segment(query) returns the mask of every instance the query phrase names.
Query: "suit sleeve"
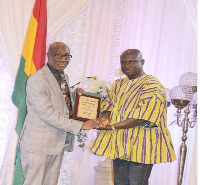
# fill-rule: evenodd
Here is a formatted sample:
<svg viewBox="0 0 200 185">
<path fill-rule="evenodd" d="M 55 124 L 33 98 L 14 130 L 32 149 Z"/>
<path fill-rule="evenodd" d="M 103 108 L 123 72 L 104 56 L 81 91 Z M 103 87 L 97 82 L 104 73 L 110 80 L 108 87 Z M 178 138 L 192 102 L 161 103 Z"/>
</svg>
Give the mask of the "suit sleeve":
<svg viewBox="0 0 200 185">
<path fill-rule="evenodd" d="M 45 81 L 39 78 L 29 78 L 27 84 L 26 90 L 27 96 L 27 104 L 29 104 L 30 108 L 42 122 L 58 129 L 61 129 L 72 133 L 76 135 L 79 133 L 81 128 L 83 124 L 83 122 L 71 119 L 69 119 L 69 117 L 66 110 L 67 110 L 66 105 L 67 104 L 63 103 L 64 99 L 61 98 L 56 91 L 56 88 L 49 86 L 47 86 Z"/>
</svg>

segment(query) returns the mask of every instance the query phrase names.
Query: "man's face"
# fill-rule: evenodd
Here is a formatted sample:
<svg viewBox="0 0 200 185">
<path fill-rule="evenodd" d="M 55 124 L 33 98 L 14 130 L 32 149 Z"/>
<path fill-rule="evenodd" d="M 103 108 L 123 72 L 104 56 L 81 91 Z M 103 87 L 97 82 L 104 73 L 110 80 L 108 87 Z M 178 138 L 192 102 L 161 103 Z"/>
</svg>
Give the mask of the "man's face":
<svg viewBox="0 0 200 185">
<path fill-rule="evenodd" d="M 48 58 L 48 64 L 53 68 L 59 71 L 63 71 L 67 66 L 68 65 L 71 58 L 70 55 L 70 50 L 66 45 L 62 44 L 57 44 L 52 48 L 51 48 L 47 54 Z"/>
<path fill-rule="evenodd" d="M 122 72 L 130 79 L 134 79 L 138 77 L 142 74 L 143 70 L 144 60 L 140 58 L 137 54 L 124 54 L 120 56 L 120 60 L 121 68 Z"/>
</svg>

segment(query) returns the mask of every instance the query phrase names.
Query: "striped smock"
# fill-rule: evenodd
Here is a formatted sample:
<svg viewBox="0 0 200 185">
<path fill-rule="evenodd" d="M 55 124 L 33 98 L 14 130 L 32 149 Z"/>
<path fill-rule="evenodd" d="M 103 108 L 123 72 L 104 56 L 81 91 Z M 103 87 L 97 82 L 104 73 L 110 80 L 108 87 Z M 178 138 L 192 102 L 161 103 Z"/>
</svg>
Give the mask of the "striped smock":
<svg viewBox="0 0 200 185">
<path fill-rule="evenodd" d="M 114 159 L 118 158 L 130 161 L 147 164 L 154 164 L 158 163 L 171 162 L 176 159 L 175 153 L 173 148 L 169 131 L 167 127 L 166 114 L 167 107 L 166 104 L 166 97 L 165 90 L 162 84 L 153 76 L 144 74 L 140 77 L 131 81 L 127 77 L 119 80 L 115 81 L 110 92 L 109 92 L 108 96 L 102 103 L 102 111 L 111 111 L 110 124 L 112 125 L 130 118 L 147 120 L 158 127 L 155 128 L 147 129 L 141 126 L 138 126 L 134 128 L 110 130 L 109 131 L 103 130 L 100 133 L 90 146 L 90 148 L 93 153 L 107 158 Z"/>
</svg>

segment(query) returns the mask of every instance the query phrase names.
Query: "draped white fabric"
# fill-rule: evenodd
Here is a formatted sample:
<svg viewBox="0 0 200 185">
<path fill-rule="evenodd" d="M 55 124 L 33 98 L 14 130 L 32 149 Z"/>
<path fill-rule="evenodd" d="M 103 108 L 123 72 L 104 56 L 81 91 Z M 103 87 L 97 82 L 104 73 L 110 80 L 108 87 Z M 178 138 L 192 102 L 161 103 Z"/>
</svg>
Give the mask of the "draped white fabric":
<svg viewBox="0 0 200 185">
<path fill-rule="evenodd" d="M 0 45 L 3 57 L 6 62 L 5 64 L 9 72 L 13 78 L 15 77 L 19 64 L 21 52 L 26 31 L 28 22 L 35 2 L 35 0 L 15 0 L 17 1 L 10 0 L 4 1 L 6 0 L 0 0 L 0 20 L 1 24 L 0 31 Z M 61 0 L 57 1 L 53 0 L 47 0 L 48 12 L 48 29 L 47 40 L 52 39 L 57 33 L 61 29 L 71 21 L 87 4 L 90 0 L 76 0 L 75 2 L 72 0 Z"/>
<path fill-rule="evenodd" d="M 148 0 L 144 1 L 130 0 L 78 0 L 74 1 L 70 0 L 48 0 L 48 26 L 47 45 L 52 42 L 58 40 L 66 42 L 70 46 L 73 57 L 68 69 L 65 71 L 69 74 L 71 81 L 71 85 L 79 81 L 82 76 L 96 75 L 100 78 L 112 81 L 116 78 L 114 74 L 115 70 L 119 68 L 119 56 L 122 51 L 128 48 L 137 48 L 141 51 L 146 62 L 144 68 L 146 73 L 151 74 L 158 78 L 166 88 L 171 88 L 178 85 L 180 75 L 186 72 L 197 72 L 197 4 L 196 0 Z M 16 108 L 11 104 L 10 96 L 12 92 L 14 80 L 19 64 L 21 51 L 26 30 L 30 15 L 34 4 L 34 0 L 0 0 L 0 79 L 0 87 L 2 87 L 0 93 L 0 102 L 11 106 L 6 109 L 0 105 L 0 128 L 6 130 L 6 135 L 0 148 L 0 163 L 1 167 L 0 176 L 0 184 L 11 185 L 15 146 L 17 138 L 14 129 L 16 122 Z M 93 168 L 102 158 L 92 154 L 86 149 L 84 152 L 76 146 L 74 152 L 70 154 L 71 165 L 69 169 L 71 174 L 71 179 L 66 180 L 65 178 L 59 179 L 59 184 L 88 185 L 94 185 L 94 172 Z M 197 185 L 197 126 L 190 128 L 187 134 L 188 138 L 186 142 L 188 148 L 184 174 L 183 185 Z M 150 178 L 150 185 L 174 185 L 177 181 L 178 159 L 174 163 L 155 165 Z M 179 148 L 181 144 L 182 129 L 175 124 L 169 126 L 177 156 L 179 159 Z M 171 105 L 168 109 L 168 125 L 175 119 L 174 114 L 177 110 Z M 89 142 L 91 142 L 95 132 L 89 131 Z M 5 95 L 3 87 L 8 87 L 9 94 Z M 9 120 L 5 115 L 9 115 Z"/>
</svg>

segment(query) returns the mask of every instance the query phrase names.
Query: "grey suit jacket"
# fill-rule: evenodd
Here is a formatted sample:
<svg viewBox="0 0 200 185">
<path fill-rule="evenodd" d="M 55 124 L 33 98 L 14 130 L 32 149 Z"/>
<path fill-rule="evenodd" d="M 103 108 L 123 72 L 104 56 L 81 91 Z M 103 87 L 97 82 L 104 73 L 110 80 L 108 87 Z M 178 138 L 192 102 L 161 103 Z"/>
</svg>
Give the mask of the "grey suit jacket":
<svg viewBox="0 0 200 185">
<path fill-rule="evenodd" d="M 82 122 L 75 120 L 69 118 L 69 112 L 64 99 L 63 95 L 57 82 L 55 78 L 49 69 L 47 65 L 46 65 L 28 78 L 26 90 L 27 95 L 26 99 L 27 105 L 27 114 L 21 136 L 20 141 L 20 148 L 30 152 L 51 155 L 55 155 L 60 154 L 63 150 L 67 134 L 68 133 L 78 134 L 82 126 Z M 66 76 L 67 82 L 69 78 Z"/>
</svg>

